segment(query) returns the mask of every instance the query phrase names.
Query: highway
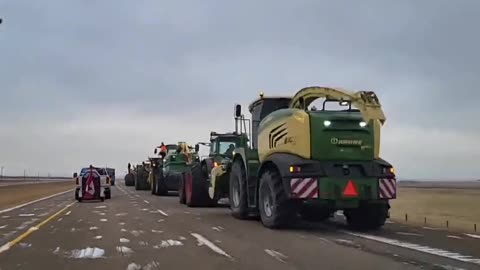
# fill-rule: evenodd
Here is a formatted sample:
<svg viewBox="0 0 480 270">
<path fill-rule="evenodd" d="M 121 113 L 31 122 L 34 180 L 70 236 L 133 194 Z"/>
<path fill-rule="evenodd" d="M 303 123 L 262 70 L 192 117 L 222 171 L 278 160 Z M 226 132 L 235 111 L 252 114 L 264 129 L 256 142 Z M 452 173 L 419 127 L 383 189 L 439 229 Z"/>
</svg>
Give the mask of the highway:
<svg viewBox="0 0 480 270">
<path fill-rule="evenodd" d="M 0 210 L 0 270 L 21 269 L 125 269 L 129 270 L 152 269 L 347 269 L 480 269 L 480 236 L 455 233 L 433 228 L 415 228 L 390 222 L 381 231 L 374 233 L 361 233 L 348 230 L 344 225 L 343 216 L 338 215 L 328 223 L 301 223 L 290 229 L 274 230 L 264 228 L 258 220 L 238 220 L 231 217 L 227 207 L 207 208 L 189 208 L 178 203 L 178 196 L 159 197 L 151 195 L 149 191 L 135 191 L 133 187 L 125 187 L 122 180 L 112 190 L 112 199 L 101 202 L 75 202 L 73 191 L 17 208 Z"/>
</svg>

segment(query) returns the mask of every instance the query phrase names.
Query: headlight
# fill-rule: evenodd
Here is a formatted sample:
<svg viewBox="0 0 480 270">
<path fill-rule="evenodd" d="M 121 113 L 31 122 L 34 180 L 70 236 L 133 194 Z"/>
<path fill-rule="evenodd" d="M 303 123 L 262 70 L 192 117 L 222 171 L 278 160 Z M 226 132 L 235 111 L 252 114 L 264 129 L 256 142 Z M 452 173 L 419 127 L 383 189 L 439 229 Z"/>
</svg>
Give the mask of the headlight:
<svg viewBox="0 0 480 270">
<path fill-rule="evenodd" d="M 327 120 L 324 121 L 324 126 L 327 127 L 331 125 L 331 121 Z"/>
<path fill-rule="evenodd" d="M 360 127 L 366 127 L 367 125 L 367 123 L 363 121 L 362 121 L 359 123 Z"/>
</svg>

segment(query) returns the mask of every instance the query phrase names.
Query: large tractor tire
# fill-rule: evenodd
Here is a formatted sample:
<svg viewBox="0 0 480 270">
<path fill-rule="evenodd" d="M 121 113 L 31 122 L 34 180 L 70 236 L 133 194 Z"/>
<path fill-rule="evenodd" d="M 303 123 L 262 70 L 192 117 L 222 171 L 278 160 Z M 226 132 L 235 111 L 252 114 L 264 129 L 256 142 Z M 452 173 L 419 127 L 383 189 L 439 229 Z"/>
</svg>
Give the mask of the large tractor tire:
<svg viewBox="0 0 480 270">
<path fill-rule="evenodd" d="M 184 187 L 185 193 L 185 201 L 187 206 L 192 207 L 207 207 L 213 204 L 208 194 L 207 180 L 202 172 L 200 164 L 195 164 L 191 167 L 191 171 L 185 173 L 184 181 L 185 189 Z"/>
<path fill-rule="evenodd" d="M 155 178 L 154 174 L 150 180 L 150 184 L 151 194 L 154 195 L 160 195 L 156 192 L 158 192 L 157 189 L 156 176 Z"/>
<path fill-rule="evenodd" d="M 145 174 L 143 172 L 138 174 L 137 173 L 137 177 L 135 183 L 135 189 L 138 190 L 147 190 L 151 187 L 148 184 Z"/>
<path fill-rule="evenodd" d="M 155 186 L 155 190 L 156 188 L 155 194 L 159 196 L 164 196 L 168 195 L 168 189 L 165 184 L 164 177 L 162 169 L 157 175 L 156 173 L 154 178 Z"/>
<path fill-rule="evenodd" d="M 353 229 L 358 230 L 366 231 L 367 230 L 377 230 L 381 228 L 385 223 L 388 216 L 388 206 L 384 204 L 372 204 L 368 205 L 364 205 L 357 209 L 352 209 L 344 210 L 344 214 L 347 220 L 348 225 Z"/>
<path fill-rule="evenodd" d="M 105 191 L 105 199 L 111 199 L 111 189 L 107 190 L 109 191 Z"/>
<path fill-rule="evenodd" d="M 178 191 L 179 195 L 179 203 L 182 204 L 186 204 L 185 186 L 185 183 L 186 173 L 182 173 L 182 176 L 179 182 L 178 188 L 179 187 Z"/>
<path fill-rule="evenodd" d="M 238 219 L 247 219 L 249 214 L 248 207 L 247 197 L 247 193 L 246 172 L 242 160 L 238 159 L 233 163 L 229 181 L 229 199 L 231 212 L 232 216 Z"/>
<path fill-rule="evenodd" d="M 265 227 L 273 229 L 282 228 L 290 225 L 291 221 L 295 220 L 296 212 L 293 202 L 289 200 L 283 186 L 282 180 L 280 174 L 275 170 L 266 170 L 261 176 L 260 181 L 258 202 L 261 222 Z"/>
<path fill-rule="evenodd" d="M 128 186 L 134 186 L 135 181 L 135 177 L 134 174 L 130 173 L 128 173 L 125 177 L 125 185 Z"/>
</svg>

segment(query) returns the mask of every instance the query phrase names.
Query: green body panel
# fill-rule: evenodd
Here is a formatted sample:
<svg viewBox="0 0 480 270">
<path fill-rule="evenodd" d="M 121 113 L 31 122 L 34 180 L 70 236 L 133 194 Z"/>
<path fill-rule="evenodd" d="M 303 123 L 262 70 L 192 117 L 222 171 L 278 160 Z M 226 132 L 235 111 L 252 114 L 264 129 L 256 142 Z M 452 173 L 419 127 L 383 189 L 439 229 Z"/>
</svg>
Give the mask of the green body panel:
<svg viewBox="0 0 480 270">
<path fill-rule="evenodd" d="M 334 200 L 356 201 L 361 200 L 378 200 L 378 182 L 377 178 L 369 177 L 371 178 L 358 178 L 354 179 L 350 178 L 340 178 L 326 177 L 319 180 L 319 191 L 320 189 L 319 199 Z M 359 194 L 358 196 L 351 198 L 343 196 L 345 188 L 351 179 L 356 187 Z"/>
<path fill-rule="evenodd" d="M 374 133 L 373 128 L 370 124 L 363 128 L 359 124 L 362 120 L 362 115 L 358 112 L 310 112 L 311 148 L 312 159 L 317 160 L 326 160 L 365 161 L 374 159 Z M 323 124 L 326 120 L 330 121 L 331 125 L 327 127 Z"/>
<path fill-rule="evenodd" d="M 257 151 L 249 148 L 245 148 L 245 161 L 247 165 L 246 167 L 247 169 L 247 173 L 248 177 L 257 177 L 258 170 L 260 167 L 259 157 Z"/>
</svg>

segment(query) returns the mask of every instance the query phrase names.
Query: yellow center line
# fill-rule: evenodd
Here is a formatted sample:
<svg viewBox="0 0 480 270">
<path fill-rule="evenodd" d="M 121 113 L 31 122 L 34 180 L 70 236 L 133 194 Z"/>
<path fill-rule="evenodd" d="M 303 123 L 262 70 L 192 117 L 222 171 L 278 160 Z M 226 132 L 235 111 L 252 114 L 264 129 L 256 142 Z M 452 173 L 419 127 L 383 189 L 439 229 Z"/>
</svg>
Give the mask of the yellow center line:
<svg viewBox="0 0 480 270">
<path fill-rule="evenodd" d="M 37 225 L 30 228 L 25 232 L 19 236 L 15 239 L 7 243 L 0 247 L 0 254 L 1 254 L 8 250 L 15 245 L 27 237 L 33 232 L 40 229 L 40 227 L 41 227 L 56 217 L 76 203 L 77 202 L 73 202 L 49 217 L 38 224 Z"/>
</svg>

